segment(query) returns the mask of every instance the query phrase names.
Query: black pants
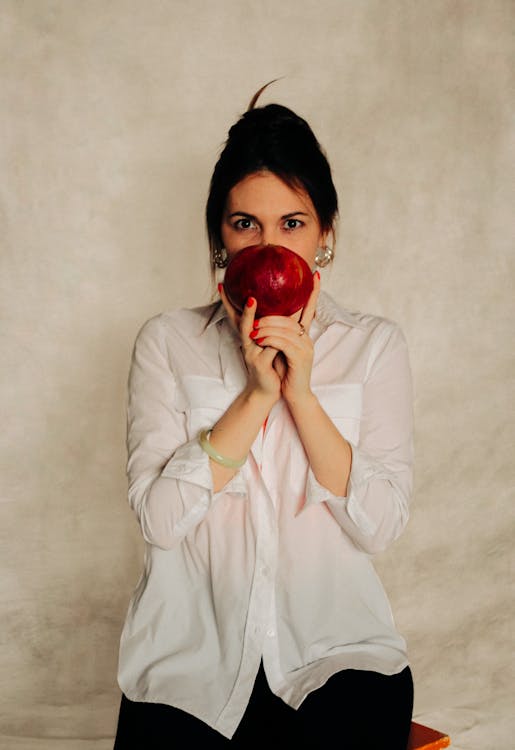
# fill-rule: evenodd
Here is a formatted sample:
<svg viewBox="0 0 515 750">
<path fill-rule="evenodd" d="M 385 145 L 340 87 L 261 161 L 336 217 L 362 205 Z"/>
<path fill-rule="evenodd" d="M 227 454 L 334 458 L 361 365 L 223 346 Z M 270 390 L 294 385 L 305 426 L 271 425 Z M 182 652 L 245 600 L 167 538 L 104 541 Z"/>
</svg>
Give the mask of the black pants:
<svg viewBox="0 0 515 750">
<path fill-rule="evenodd" d="M 398 674 L 387 676 L 371 671 L 345 670 L 334 675 L 322 687 L 308 695 L 298 710 L 294 710 L 271 692 L 261 665 L 248 707 L 232 739 L 227 739 L 204 723 L 187 713 L 164 704 L 132 702 L 122 695 L 114 750 L 174 750 L 178 748 L 252 748 L 256 747 L 271 748 L 336 748 L 344 750 L 406 750 L 409 735 L 413 704 L 413 683 L 409 666 Z"/>
</svg>

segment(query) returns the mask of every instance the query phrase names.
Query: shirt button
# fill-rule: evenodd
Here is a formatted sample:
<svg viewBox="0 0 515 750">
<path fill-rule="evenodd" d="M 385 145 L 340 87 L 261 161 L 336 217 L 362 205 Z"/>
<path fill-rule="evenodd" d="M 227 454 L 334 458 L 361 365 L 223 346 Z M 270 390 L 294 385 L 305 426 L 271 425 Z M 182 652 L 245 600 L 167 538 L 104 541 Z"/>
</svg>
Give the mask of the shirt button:
<svg viewBox="0 0 515 750">
<path fill-rule="evenodd" d="M 267 636 L 271 638 L 275 636 L 275 631 L 273 628 L 269 628 L 267 631 Z"/>
</svg>

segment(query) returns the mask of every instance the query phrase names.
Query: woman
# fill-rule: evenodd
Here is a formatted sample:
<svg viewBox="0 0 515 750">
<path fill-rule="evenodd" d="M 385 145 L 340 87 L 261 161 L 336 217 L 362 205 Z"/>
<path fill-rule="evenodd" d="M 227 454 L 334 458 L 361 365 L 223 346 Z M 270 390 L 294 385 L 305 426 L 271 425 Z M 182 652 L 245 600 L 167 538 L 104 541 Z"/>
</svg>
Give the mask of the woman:
<svg viewBox="0 0 515 750">
<path fill-rule="evenodd" d="M 396 539 L 406 524 L 412 484 L 412 415 L 411 376 L 405 340 L 398 326 L 390 320 L 343 310 L 320 288 L 320 273 L 314 272 L 314 290 L 304 309 L 289 317 L 271 316 L 256 320 L 256 299 L 250 298 L 240 316 L 219 285 L 220 301 L 206 307 L 162 313 L 147 321 L 136 338 L 129 379 L 128 424 L 129 503 L 136 512 L 146 544 L 144 571 L 131 600 L 121 639 L 118 678 L 122 695 L 115 748 L 168 748 L 183 745 L 255 747 L 271 741 L 294 747 L 406 748 L 413 702 L 413 686 L 404 640 L 396 631 L 387 599 L 370 559 Z M 329 164 L 308 124 L 286 107 L 270 105 L 249 110 L 233 127 L 213 173 L 207 207 L 207 224 L 213 263 L 221 268 L 246 245 L 282 244 L 302 256 L 313 269 L 331 262 L 337 201 Z"/>
</svg>

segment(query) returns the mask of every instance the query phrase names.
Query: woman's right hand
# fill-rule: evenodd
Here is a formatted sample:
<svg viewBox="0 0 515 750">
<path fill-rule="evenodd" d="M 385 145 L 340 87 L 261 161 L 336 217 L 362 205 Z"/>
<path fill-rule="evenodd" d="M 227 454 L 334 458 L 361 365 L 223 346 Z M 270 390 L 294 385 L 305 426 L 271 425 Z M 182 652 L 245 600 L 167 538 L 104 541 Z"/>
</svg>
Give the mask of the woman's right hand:
<svg viewBox="0 0 515 750">
<path fill-rule="evenodd" d="M 233 327 L 239 332 L 240 340 L 240 346 L 248 375 L 247 391 L 270 398 L 272 406 L 281 396 L 281 378 L 273 366 L 274 361 L 279 351 L 271 347 L 263 347 L 258 345 L 251 336 L 254 331 L 253 327 L 257 305 L 256 299 L 250 296 L 241 314 L 233 307 L 228 299 L 222 284 L 219 284 L 219 291 L 222 302 Z"/>
</svg>

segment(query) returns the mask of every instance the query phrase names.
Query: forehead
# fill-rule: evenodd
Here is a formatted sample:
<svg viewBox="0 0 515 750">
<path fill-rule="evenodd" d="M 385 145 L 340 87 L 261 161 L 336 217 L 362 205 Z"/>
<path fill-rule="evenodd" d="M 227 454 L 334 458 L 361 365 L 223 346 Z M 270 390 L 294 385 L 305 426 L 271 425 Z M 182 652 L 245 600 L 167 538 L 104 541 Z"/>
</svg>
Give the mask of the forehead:
<svg viewBox="0 0 515 750">
<path fill-rule="evenodd" d="M 231 189 L 227 197 L 226 209 L 232 212 L 240 210 L 249 213 L 255 213 L 259 210 L 266 212 L 273 212 L 282 214 L 300 211 L 316 215 L 311 199 L 306 191 L 300 187 L 294 189 L 273 173 L 268 171 L 261 171 L 246 176 Z"/>
</svg>

